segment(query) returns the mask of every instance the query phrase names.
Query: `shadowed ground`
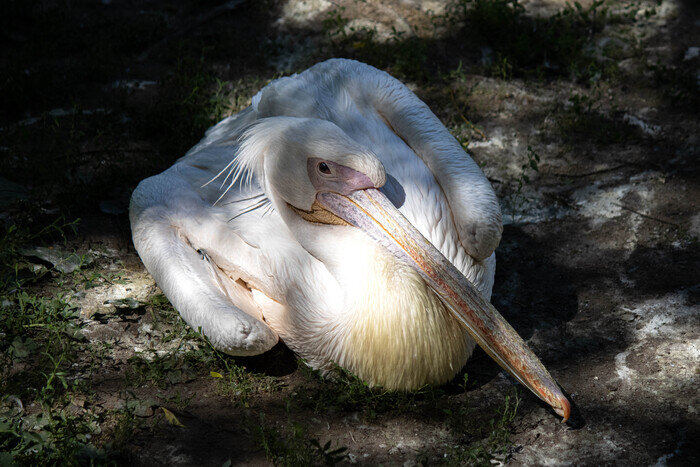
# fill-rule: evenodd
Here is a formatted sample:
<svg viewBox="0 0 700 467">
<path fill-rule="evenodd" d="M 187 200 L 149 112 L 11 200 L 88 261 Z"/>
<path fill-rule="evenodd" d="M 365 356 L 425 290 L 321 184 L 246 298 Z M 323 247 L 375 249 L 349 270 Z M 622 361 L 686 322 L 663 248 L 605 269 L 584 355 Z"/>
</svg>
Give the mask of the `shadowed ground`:
<svg viewBox="0 0 700 467">
<path fill-rule="evenodd" d="M 691 1 L 588 2 L 568 7 L 560 1 L 465 0 L 457 2 L 361 1 L 155 2 L 8 2 L 0 22 L 0 219 L 0 463 L 225 464 L 296 465 L 346 463 L 400 465 L 441 464 L 698 464 L 698 371 L 700 367 L 698 159 L 700 44 L 697 7 Z M 144 269 L 131 243 L 127 210 L 130 193 L 141 179 L 164 170 L 191 147 L 211 124 L 248 106 L 252 95 L 270 80 L 302 69 L 334 55 L 355 58 L 391 72 L 422 97 L 482 167 L 500 196 L 506 226 L 500 247 L 493 303 L 524 337 L 579 406 L 587 425 L 575 431 L 562 424 L 532 396 L 519 388 L 480 350 L 451 384 L 407 394 L 386 394 L 342 373 L 331 382 L 314 375 L 281 344 L 263 356 L 235 359 L 215 353 L 196 332 L 186 327 Z"/>
</svg>

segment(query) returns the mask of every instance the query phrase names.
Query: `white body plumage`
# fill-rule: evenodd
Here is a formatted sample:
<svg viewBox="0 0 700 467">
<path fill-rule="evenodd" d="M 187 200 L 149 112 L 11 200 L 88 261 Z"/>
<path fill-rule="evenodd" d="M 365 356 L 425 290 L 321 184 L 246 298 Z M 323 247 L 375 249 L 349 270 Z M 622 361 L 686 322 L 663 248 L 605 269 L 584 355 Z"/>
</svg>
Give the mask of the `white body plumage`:
<svg viewBox="0 0 700 467">
<path fill-rule="evenodd" d="M 143 181 L 134 192 L 130 210 L 134 243 L 148 270 L 185 320 L 195 328 L 201 328 L 216 347 L 233 355 L 262 354 L 280 338 L 313 367 L 326 370 L 337 364 L 373 384 L 395 389 L 408 389 L 445 382 L 461 369 L 475 344 L 421 275 L 358 229 L 341 224 L 308 222 L 294 213 L 313 210 L 306 162 L 298 162 L 311 154 L 363 173 L 381 190 L 411 224 L 489 300 L 495 274 L 495 250 L 502 230 L 499 207 L 493 190 L 481 171 L 422 101 L 397 80 L 369 66 L 349 60 L 329 60 L 302 73 L 274 81 L 256 94 L 250 107 L 210 128 L 204 139 L 167 171 Z"/>
</svg>

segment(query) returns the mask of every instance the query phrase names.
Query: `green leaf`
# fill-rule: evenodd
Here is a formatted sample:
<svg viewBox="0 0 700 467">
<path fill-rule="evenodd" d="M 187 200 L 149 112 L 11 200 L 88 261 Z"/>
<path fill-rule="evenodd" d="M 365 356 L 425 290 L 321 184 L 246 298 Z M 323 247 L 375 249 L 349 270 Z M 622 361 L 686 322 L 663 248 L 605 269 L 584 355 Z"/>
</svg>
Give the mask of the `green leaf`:
<svg viewBox="0 0 700 467">
<path fill-rule="evenodd" d="M 0 421 L 0 433 L 14 433 L 13 424 L 10 423 L 6 421 Z"/>
<path fill-rule="evenodd" d="M 185 427 L 178 419 L 173 412 L 164 407 L 161 407 L 166 419 L 171 425 L 179 427 Z"/>
<path fill-rule="evenodd" d="M 38 348 L 38 346 L 34 340 L 30 338 L 22 339 L 24 338 L 17 336 L 13 341 L 10 347 L 10 352 L 15 358 L 22 359 L 26 358 L 28 356 Z"/>
</svg>

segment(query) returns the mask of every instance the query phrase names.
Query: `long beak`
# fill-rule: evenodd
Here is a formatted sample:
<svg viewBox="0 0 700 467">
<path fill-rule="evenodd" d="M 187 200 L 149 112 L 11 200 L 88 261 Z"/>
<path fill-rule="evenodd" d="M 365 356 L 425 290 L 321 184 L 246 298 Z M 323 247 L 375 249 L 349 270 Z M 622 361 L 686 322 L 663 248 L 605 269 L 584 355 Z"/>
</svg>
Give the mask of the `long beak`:
<svg viewBox="0 0 700 467">
<path fill-rule="evenodd" d="M 464 326 L 478 344 L 502 367 L 521 383 L 554 409 L 566 421 L 569 417 L 571 408 L 569 402 L 554 379 L 522 339 L 500 314 L 458 270 L 404 217 L 382 193 L 375 189 L 357 190 L 347 196 L 328 192 L 318 193 L 317 201 L 331 213 L 365 232 L 399 258 L 414 267 L 445 305 Z"/>
</svg>

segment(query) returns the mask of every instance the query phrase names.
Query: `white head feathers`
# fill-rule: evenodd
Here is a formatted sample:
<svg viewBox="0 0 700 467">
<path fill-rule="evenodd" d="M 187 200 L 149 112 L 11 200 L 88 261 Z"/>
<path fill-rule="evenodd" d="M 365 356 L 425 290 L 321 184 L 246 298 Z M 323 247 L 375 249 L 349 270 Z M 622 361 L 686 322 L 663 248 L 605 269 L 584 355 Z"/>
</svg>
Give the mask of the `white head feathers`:
<svg viewBox="0 0 700 467">
<path fill-rule="evenodd" d="M 226 172 L 222 187 L 228 183 L 227 187 L 222 196 L 239 181 L 249 184 L 254 176 L 259 180 L 264 180 L 264 186 L 261 187 L 270 198 L 280 197 L 286 202 L 300 209 L 309 210 L 316 196 L 316 191 L 308 177 L 306 160 L 311 157 L 333 162 L 351 168 L 368 176 L 375 186 L 383 186 L 386 175 L 383 165 L 373 153 L 350 138 L 336 125 L 328 121 L 317 119 L 289 117 L 271 117 L 259 120 L 245 130 L 237 141 L 238 145 L 234 159 L 208 183 L 218 178 Z"/>
</svg>

